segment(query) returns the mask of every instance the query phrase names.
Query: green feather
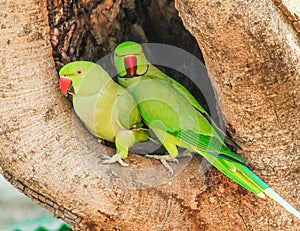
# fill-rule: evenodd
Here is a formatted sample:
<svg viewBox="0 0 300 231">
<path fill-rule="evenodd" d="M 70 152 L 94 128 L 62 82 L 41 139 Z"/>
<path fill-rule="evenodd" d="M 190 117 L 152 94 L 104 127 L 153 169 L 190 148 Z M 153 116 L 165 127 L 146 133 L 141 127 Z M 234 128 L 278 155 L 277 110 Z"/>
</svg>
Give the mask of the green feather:
<svg viewBox="0 0 300 231">
<path fill-rule="evenodd" d="M 197 147 L 197 150 L 202 150 L 202 151 L 219 153 L 229 157 L 243 163 L 247 161 L 246 160 L 230 151 L 228 148 L 215 137 L 205 135 L 197 134 L 191 131 L 186 131 L 182 132 L 177 132 L 171 133 L 175 136 L 181 139 L 187 143 L 195 147 Z"/>
<path fill-rule="evenodd" d="M 248 168 L 244 164 L 245 160 L 234 153 L 230 150 L 221 138 L 220 131 L 204 109 L 182 85 L 167 76 L 147 61 L 140 45 L 133 42 L 126 42 L 119 45 L 115 51 L 115 60 L 116 68 L 119 74 L 118 82 L 132 94 L 138 105 L 138 108 L 144 121 L 149 127 L 153 131 L 172 157 L 178 156 L 177 146 L 184 147 L 201 155 L 209 161 L 215 167 L 231 179 L 258 196 L 262 197 L 266 194 L 283 206 L 289 211 L 299 218 L 299 212 L 296 210 L 277 194 L 265 183 Z M 143 67 L 146 72 L 141 76 L 136 75 L 126 79 L 123 61 L 126 56 L 136 56 L 138 66 Z M 235 146 L 233 142 L 228 142 L 229 138 L 225 136 L 226 143 Z"/>
<path fill-rule="evenodd" d="M 142 122 L 142 120 L 135 101 L 131 95 L 122 87 L 115 83 L 102 67 L 97 64 L 86 61 L 78 61 L 69 63 L 61 68 L 58 74 L 62 77 L 70 79 L 74 92 L 71 91 L 74 110 L 77 115 L 90 132 L 97 137 L 116 143 L 117 153 L 119 153 L 124 160 L 127 157 L 129 148 L 137 141 L 144 141 L 148 139 L 150 133 L 145 129 L 136 129 Z"/>
</svg>

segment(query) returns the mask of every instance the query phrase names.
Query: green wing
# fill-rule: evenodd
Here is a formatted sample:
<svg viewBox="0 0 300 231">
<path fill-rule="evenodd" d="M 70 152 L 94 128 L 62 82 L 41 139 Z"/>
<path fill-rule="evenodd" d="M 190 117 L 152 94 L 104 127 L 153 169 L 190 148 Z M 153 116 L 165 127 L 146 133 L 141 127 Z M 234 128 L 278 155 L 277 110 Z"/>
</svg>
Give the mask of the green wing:
<svg viewBox="0 0 300 231">
<path fill-rule="evenodd" d="M 219 135 L 206 119 L 183 97 L 182 93 L 177 91 L 173 84 L 169 80 L 169 78 L 160 81 L 149 74 L 139 77 L 141 80 L 129 88 L 137 103 L 141 114 L 145 122 L 150 125 L 158 127 L 168 133 L 178 138 L 189 145 L 193 150 L 209 151 L 227 156 L 241 162 L 245 162 L 245 160 L 231 152 L 225 145 Z"/>
<path fill-rule="evenodd" d="M 175 80 L 166 75 L 161 71 L 153 65 L 149 65 L 149 67 L 148 71 L 149 75 L 154 76 L 159 79 L 167 81 L 171 83 L 173 87 L 187 99 L 191 105 L 197 109 L 199 111 L 204 114 L 208 114 L 204 108 L 201 105 L 194 97 L 185 87 Z"/>
<path fill-rule="evenodd" d="M 219 141 L 216 137 L 203 135 L 194 133 L 193 131 L 178 131 L 171 133 L 171 134 L 179 138 L 185 142 L 193 146 L 194 150 L 197 151 L 212 153 L 238 161 L 245 164 L 246 160 L 245 159 L 237 155 L 232 152 L 223 144 Z"/>
<path fill-rule="evenodd" d="M 205 158 L 220 171 L 231 179 L 255 194 L 262 197 L 266 194 L 300 219 L 300 213 L 273 190 L 249 169 L 243 163 L 244 159 L 236 155 L 230 151 L 220 138 L 215 129 L 224 135 L 226 143 L 239 147 L 233 142 L 218 128 L 204 109 L 192 95 L 180 84 L 167 76 L 158 69 L 152 65 L 149 65 L 149 70 L 145 75 L 132 78 L 137 80 L 133 82 L 131 78 L 123 81 L 119 78 L 119 83 L 127 87 L 131 87 L 137 83 L 140 86 L 129 89 L 137 102 L 140 111 L 145 123 L 152 129 L 172 157 L 176 157 L 178 153 L 177 146 L 184 147 L 196 152 Z M 116 59 L 121 55 L 131 55 L 142 56 L 141 47 L 134 42 L 134 46 L 138 48 L 138 52 L 133 52 L 129 47 L 116 55 Z M 139 84 L 139 82 L 145 82 L 148 78 L 156 81 Z M 123 43 L 126 45 L 120 45 L 127 47 L 129 43 Z M 145 66 L 142 60 L 140 65 Z"/>
<path fill-rule="evenodd" d="M 224 139 L 225 143 L 230 145 L 238 149 L 242 149 L 240 146 L 230 139 L 223 130 L 218 127 L 207 112 L 201 105 L 194 97 L 185 87 L 175 80 L 166 75 L 161 71 L 153 65 L 149 65 L 149 68 L 148 73 L 153 76 L 154 76 L 159 79 L 170 82 L 172 85 L 179 93 L 183 95 L 188 102 L 202 114 Z"/>
</svg>

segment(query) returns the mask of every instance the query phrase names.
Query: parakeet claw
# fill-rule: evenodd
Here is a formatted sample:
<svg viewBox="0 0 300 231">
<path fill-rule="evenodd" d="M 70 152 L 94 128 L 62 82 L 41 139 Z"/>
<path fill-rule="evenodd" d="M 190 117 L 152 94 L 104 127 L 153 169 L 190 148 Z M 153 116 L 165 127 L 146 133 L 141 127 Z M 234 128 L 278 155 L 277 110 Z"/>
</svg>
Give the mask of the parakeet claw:
<svg viewBox="0 0 300 231">
<path fill-rule="evenodd" d="M 169 155 L 154 155 L 148 154 L 144 156 L 146 157 L 156 159 L 161 161 L 162 160 L 167 161 L 174 162 L 178 163 L 178 160 L 176 158 L 172 157 Z"/>
<path fill-rule="evenodd" d="M 189 150 L 185 150 L 185 151 L 179 154 L 178 157 L 179 158 L 183 158 L 187 157 L 192 158 L 193 156 L 193 152 Z"/>
<path fill-rule="evenodd" d="M 145 157 L 152 158 L 160 161 L 164 167 L 168 170 L 171 175 L 175 174 L 174 173 L 173 169 L 170 166 L 167 162 L 168 161 L 178 163 L 178 160 L 176 158 L 172 157 L 169 155 L 145 155 Z"/>
<path fill-rule="evenodd" d="M 126 167 L 129 166 L 128 164 L 123 161 L 120 154 L 117 153 L 111 157 L 107 158 L 107 160 L 105 160 L 101 163 L 107 164 L 111 164 L 117 162 L 122 166 Z"/>
<path fill-rule="evenodd" d="M 97 143 L 104 144 L 104 140 L 102 139 L 98 139 L 97 141 L 99 142 Z"/>
<path fill-rule="evenodd" d="M 171 175 L 175 174 L 174 173 L 174 171 L 171 167 L 167 162 L 168 161 L 162 159 L 160 160 L 164 167 L 168 170 Z"/>
</svg>

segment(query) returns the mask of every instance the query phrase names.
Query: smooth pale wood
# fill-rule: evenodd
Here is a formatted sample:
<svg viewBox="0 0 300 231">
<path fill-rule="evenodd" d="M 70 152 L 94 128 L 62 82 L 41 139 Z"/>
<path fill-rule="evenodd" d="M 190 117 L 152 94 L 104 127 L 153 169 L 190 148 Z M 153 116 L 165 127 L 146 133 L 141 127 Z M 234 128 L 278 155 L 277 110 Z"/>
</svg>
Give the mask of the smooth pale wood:
<svg viewBox="0 0 300 231">
<path fill-rule="evenodd" d="M 211 171 L 209 185 L 205 184 L 204 176 L 200 165 L 200 158 L 194 158 L 188 167 L 177 175 L 169 182 L 159 186 L 139 189 L 129 189 L 126 184 L 134 182 L 130 175 L 122 175 L 117 185 L 112 185 L 113 174 L 124 173 L 118 167 L 107 170 L 99 162 L 99 155 L 107 152 L 113 154 L 113 149 L 105 148 L 86 132 L 76 119 L 66 99 L 59 93 L 57 72 L 55 70 L 49 38 L 48 15 L 46 1 L 16 1 L 0 2 L 0 54 L 1 67 L 0 72 L 0 95 L 1 99 L 0 110 L 0 163 L 3 174 L 13 185 L 36 202 L 47 208 L 57 216 L 65 220 L 76 230 L 251 230 L 260 230 L 269 218 L 268 228 L 282 228 L 284 223 L 285 230 L 291 230 L 298 226 L 294 218 L 269 200 L 264 201 L 249 193 L 245 192 L 217 171 Z M 275 189 L 292 202 L 297 201 L 296 181 L 300 176 L 292 169 L 296 169 L 295 155 L 291 155 L 289 160 L 286 153 L 275 156 L 272 149 L 268 155 L 275 159 L 275 163 L 281 159 L 289 163 L 289 169 L 275 169 L 276 173 L 271 171 L 264 163 L 256 167 L 261 176 L 276 186 Z M 250 123 L 247 117 L 242 124 L 242 119 L 236 116 L 229 121 L 238 132 L 236 137 L 250 141 L 247 152 L 260 133 L 246 128 Z M 157 162 L 146 160 L 139 156 L 131 154 L 128 160 L 133 169 L 141 167 L 152 167 Z M 155 172 L 158 179 L 165 177 L 167 173 L 161 169 Z M 291 137 L 282 132 L 280 139 L 288 139 L 285 148 L 289 150 L 288 142 Z M 284 46 L 280 42 L 277 48 L 283 52 L 292 45 Z M 263 157 L 263 153 L 258 149 L 255 153 L 259 162 Z M 225 106 L 227 102 L 224 96 L 222 100 L 224 112 L 228 113 Z M 288 113 L 296 113 L 296 109 L 291 108 Z M 285 29 L 286 26 L 281 18 L 280 21 Z M 211 18 L 206 15 L 205 22 Z M 268 144 L 263 138 L 260 142 Z M 284 65 L 288 64 L 287 60 L 283 60 Z M 298 56 L 290 54 L 296 60 Z M 295 81 L 290 86 L 295 87 Z M 261 15 L 268 15 L 263 11 Z M 254 105 L 249 104 L 249 109 Z M 270 173 L 271 177 L 265 175 Z M 254 122 L 253 127 L 257 126 Z"/>
</svg>

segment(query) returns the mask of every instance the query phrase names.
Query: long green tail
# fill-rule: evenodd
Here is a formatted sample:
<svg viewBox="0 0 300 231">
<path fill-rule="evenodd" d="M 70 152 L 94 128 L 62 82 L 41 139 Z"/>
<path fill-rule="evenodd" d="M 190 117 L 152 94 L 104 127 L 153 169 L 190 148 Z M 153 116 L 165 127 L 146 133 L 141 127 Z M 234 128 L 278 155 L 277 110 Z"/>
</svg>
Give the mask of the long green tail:
<svg viewBox="0 0 300 231">
<path fill-rule="evenodd" d="M 214 166 L 220 171 L 234 181 L 255 194 L 260 197 L 265 198 L 265 195 L 267 195 L 281 205 L 288 211 L 293 214 L 300 219 L 300 212 L 298 211 L 273 190 L 264 182 L 247 167 L 244 164 L 245 160 L 229 150 L 227 147 L 217 142 L 218 140 L 213 137 L 207 137 L 200 134 L 197 134 L 192 131 L 182 131 L 180 132 L 173 132 L 172 134 L 177 137 L 182 141 L 183 147 L 194 151 L 201 155 L 205 158 Z"/>
<path fill-rule="evenodd" d="M 226 157 L 217 154 L 211 153 L 207 153 L 199 150 L 198 153 L 204 157 L 214 166 L 228 177 L 242 186 L 255 194 L 260 197 L 265 198 L 265 194 L 277 202 L 282 206 L 288 211 L 293 214 L 300 219 L 300 212 L 298 211 L 290 204 L 279 195 L 264 182 L 247 167 L 241 163 Z"/>
</svg>

